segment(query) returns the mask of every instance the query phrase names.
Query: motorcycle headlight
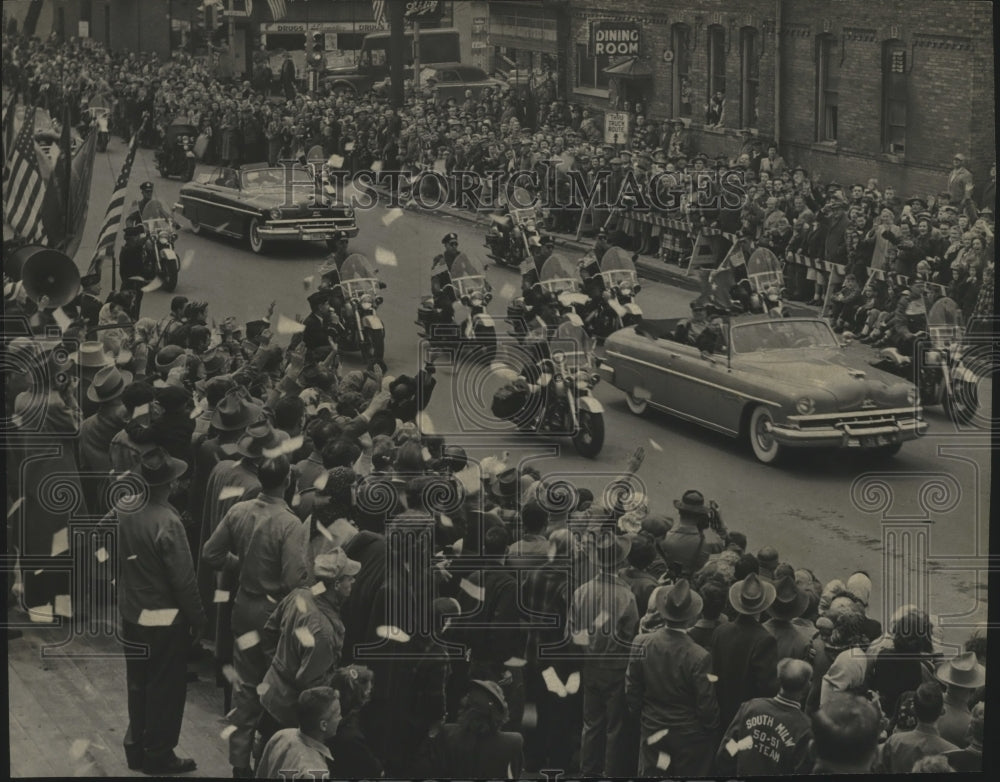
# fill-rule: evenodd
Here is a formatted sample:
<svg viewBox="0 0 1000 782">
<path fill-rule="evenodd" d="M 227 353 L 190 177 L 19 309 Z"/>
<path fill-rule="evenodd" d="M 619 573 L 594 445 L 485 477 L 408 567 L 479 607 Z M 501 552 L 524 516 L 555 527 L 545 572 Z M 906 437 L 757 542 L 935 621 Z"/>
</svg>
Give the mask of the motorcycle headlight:
<svg viewBox="0 0 1000 782">
<path fill-rule="evenodd" d="M 383 303 L 383 299 L 381 296 L 377 296 L 376 298 L 375 296 L 374 302 L 375 306 L 379 306 Z"/>
<path fill-rule="evenodd" d="M 275 208 L 268 211 L 268 217 L 273 220 L 277 220 L 281 219 L 281 211 L 279 208 Z"/>
<path fill-rule="evenodd" d="M 815 410 L 815 400 L 810 397 L 802 397 L 796 401 L 796 411 L 801 415 L 807 415 L 812 414 Z"/>
<path fill-rule="evenodd" d="M 908 390 L 907 395 L 907 400 L 908 404 L 917 404 L 919 397 L 918 391 L 916 387 L 913 387 Z"/>
<path fill-rule="evenodd" d="M 637 295 L 641 290 L 641 285 L 637 284 L 633 286 L 632 291 L 633 295 Z"/>
<path fill-rule="evenodd" d="M 596 386 L 599 382 L 601 378 L 598 373 L 594 373 L 590 375 L 589 380 L 591 386 Z"/>
<path fill-rule="evenodd" d="M 485 293 L 483 297 L 483 301 L 484 305 L 489 303 L 492 299 L 493 298 L 491 293 L 487 292 L 488 293 Z"/>
</svg>

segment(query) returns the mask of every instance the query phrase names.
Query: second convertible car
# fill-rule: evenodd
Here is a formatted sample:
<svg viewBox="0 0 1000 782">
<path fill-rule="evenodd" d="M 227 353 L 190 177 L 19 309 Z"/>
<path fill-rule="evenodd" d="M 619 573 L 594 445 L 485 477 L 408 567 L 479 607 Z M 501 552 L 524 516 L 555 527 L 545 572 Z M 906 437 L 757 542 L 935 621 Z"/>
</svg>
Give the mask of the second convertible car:
<svg viewBox="0 0 1000 782">
<path fill-rule="evenodd" d="M 914 385 L 849 355 L 826 322 L 817 318 L 773 318 L 762 314 L 732 318 L 722 323 L 722 338 L 715 352 L 707 353 L 684 340 L 680 320 L 644 321 L 634 327 L 619 330 L 609 337 L 600 371 L 608 382 L 626 393 L 630 411 L 642 415 L 650 406 L 734 437 L 746 437 L 758 461 L 773 464 L 788 447 L 826 447 L 873 450 L 888 455 L 896 454 L 903 442 L 917 437 L 926 430 Z"/>
<path fill-rule="evenodd" d="M 192 232 L 197 234 L 204 230 L 248 241 L 252 252 L 263 253 L 267 242 L 277 240 L 331 240 L 338 229 L 354 237 L 358 232 L 354 211 L 349 205 L 339 203 L 317 186 L 310 168 L 297 166 L 271 167 L 262 163 L 233 168 L 218 168 L 212 174 L 201 176 L 181 188 L 179 200 L 175 207 L 190 223 Z"/>
</svg>

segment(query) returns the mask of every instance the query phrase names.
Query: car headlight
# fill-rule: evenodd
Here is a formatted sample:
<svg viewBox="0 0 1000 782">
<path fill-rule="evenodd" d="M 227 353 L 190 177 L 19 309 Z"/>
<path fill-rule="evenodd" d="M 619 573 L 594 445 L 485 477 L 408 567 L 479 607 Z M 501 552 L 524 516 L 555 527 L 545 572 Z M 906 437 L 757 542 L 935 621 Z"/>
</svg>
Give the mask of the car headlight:
<svg viewBox="0 0 1000 782">
<path fill-rule="evenodd" d="M 908 404 L 917 404 L 919 397 L 918 391 L 916 387 L 911 387 L 907 392 L 907 400 Z"/>
<path fill-rule="evenodd" d="M 273 220 L 277 220 L 281 219 L 281 211 L 279 208 L 275 208 L 269 210 L 267 214 L 269 218 Z"/>
<path fill-rule="evenodd" d="M 802 397 L 796 401 L 796 411 L 801 415 L 808 415 L 815 412 L 815 400 L 809 397 Z"/>
</svg>

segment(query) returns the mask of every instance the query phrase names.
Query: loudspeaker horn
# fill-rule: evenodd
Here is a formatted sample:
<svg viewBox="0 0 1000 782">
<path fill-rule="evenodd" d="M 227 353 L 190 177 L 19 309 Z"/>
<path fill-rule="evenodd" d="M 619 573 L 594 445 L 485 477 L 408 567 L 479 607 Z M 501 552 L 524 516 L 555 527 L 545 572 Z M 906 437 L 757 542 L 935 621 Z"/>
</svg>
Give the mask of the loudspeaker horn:
<svg viewBox="0 0 1000 782">
<path fill-rule="evenodd" d="M 40 309 L 55 309 L 72 301 L 78 295 L 80 288 L 80 274 L 74 262 L 62 252 L 36 245 L 30 245 L 15 252 L 11 258 L 11 266 L 19 265 L 21 280 L 26 294 L 37 303 Z"/>
</svg>

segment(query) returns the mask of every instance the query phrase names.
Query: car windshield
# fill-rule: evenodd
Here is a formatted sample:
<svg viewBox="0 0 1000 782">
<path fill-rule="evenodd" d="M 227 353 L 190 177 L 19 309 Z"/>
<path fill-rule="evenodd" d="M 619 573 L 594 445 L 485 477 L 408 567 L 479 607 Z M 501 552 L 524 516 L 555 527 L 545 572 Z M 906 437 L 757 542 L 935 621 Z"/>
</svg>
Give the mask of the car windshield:
<svg viewBox="0 0 1000 782">
<path fill-rule="evenodd" d="M 308 170 L 296 168 L 265 168 L 241 172 L 241 188 L 245 190 L 256 190 L 280 188 L 290 185 L 297 186 L 314 186 L 314 181 Z"/>
<path fill-rule="evenodd" d="M 839 342 L 827 323 L 816 320 L 802 320 L 774 319 L 776 320 L 742 325 L 734 324 L 732 328 L 732 345 L 734 354 L 746 354 L 777 350 L 809 348 L 839 348 Z"/>
</svg>

